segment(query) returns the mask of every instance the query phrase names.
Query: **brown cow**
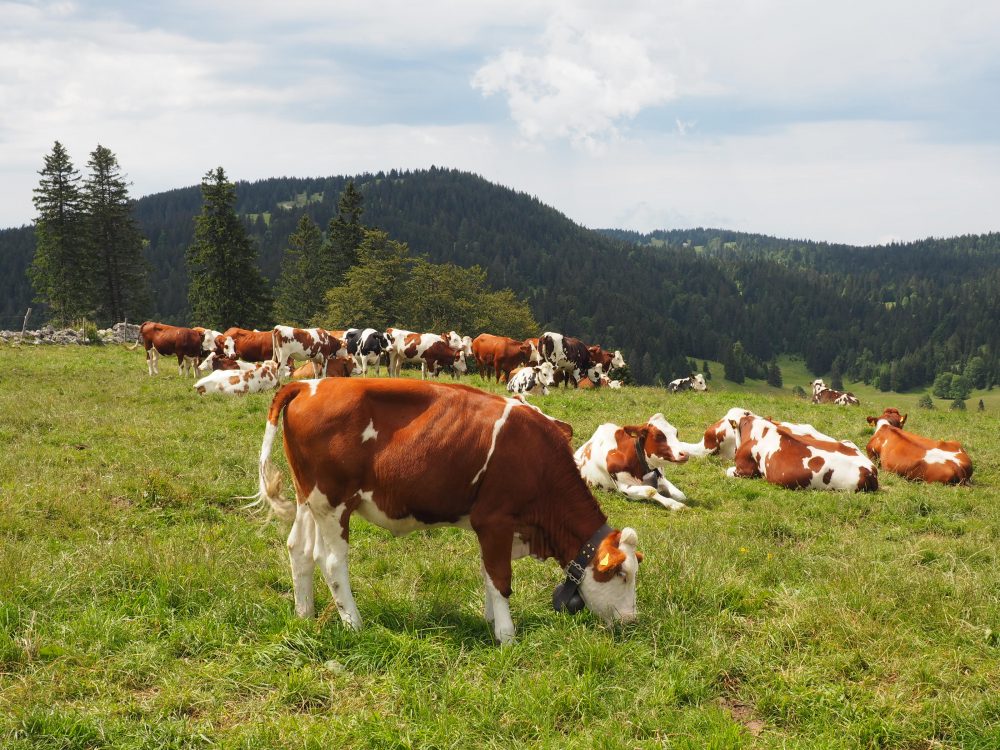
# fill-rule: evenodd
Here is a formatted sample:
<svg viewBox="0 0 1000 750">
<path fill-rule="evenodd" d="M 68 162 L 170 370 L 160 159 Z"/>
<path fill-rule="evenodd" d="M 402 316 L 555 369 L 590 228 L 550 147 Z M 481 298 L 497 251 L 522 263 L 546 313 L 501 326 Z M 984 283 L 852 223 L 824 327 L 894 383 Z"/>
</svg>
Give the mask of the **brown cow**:
<svg viewBox="0 0 1000 750">
<path fill-rule="evenodd" d="M 260 458 L 259 501 L 266 500 L 281 519 L 294 522 L 288 538 L 297 615 L 313 615 L 313 571 L 318 562 L 343 621 L 355 629 L 362 624 L 351 590 L 348 572 L 349 517 L 354 513 L 397 534 L 442 525 L 470 529 L 478 536 L 486 594 L 484 613 L 500 642 L 511 641 L 515 632 L 509 609 L 513 559 L 528 555 L 543 559 L 554 557 L 569 571 L 567 582 L 558 587 L 553 604 L 573 611 L 585 605 L 607 622 L 635 620 L 635 583 L 639 560 L 634 529 L 614 530 L 578 473 L 563 432 L 535 407 L 466 386 L 404 379 L 366 379 L 352 378 L 288 383 L 276 395 L 270 407 Z M 269 457 L 283 412 L 284 450 L 293 474 L 296 503 L 281 498 L 281 475 L 270 466 Z"/>
<path fill-rule="evenodd" d="M 531 347 L 527 342 L 519 341 L 510 338 L 483 333 L 476 337 L 471 344 L 479 372 L 484 379 L 489 379 L 489 372 L 493 372 L 495 379 L 500 383 L 501 373 L 505 380 L 509 380 L 511 371 L 520 366 L 528 364 L 531 354 Z"/>
<path fill-rule="evenodd" d="M 878 459 L 883 468 L 912 480 L 950 484 L 968 484 L 973 471 L 972 461 L 958 441 L 939 441 L 922 437 L 901 429 L 908 415 L 901 415 L 897 409 L 887 408 L 879 418 L 867 416 L 868 423 L 877 427 L 866 448 L 868 455 L 874 460 Z"/>
<path fill-rule="evenodd" d="M 174 326 L 151 321 L 146 321 L 140 327 L 139 337 L 145 347 L 148 372 L 150 376 L 158 373 L 158 356 L 177 355 L 179 374 L 183 377 L 188 369 L 192 375 L 196 375 L 196 368 L 204 353 L 203 346 L 204 334 L 192 328 Z"/>
<path fill-rule="evenodd" d="M 327 360 L 325 373 L 325 377 L 350 377 L 355 366 L 353 359 L 336 358 Z M 310 379 L 316 378 L 317 369 L 315 363 L 310 361 L 295 370 L 292 374 L 291 379 L 295 380 Z"/>
<path fill-rule="evenodd" d="M 222 336 L 232 338 L 235 352 L 235 358 L 250 362 L 262 362 L 273 359 L 273 338 L 272 331 L 252 331 L 236 327 L 232 327 L 223 332 Z"/>
<path fill-rule="evenodd" d="M 467 368 L 464 351 L 453 348 L 443 341 L 435 341 L 419 355 L 422 365 L 422 371 L 429 373 L 433 377 L 437 378 L 442 369 L 449 369 L 454 377 L 467 372 Z"/>
</svg>

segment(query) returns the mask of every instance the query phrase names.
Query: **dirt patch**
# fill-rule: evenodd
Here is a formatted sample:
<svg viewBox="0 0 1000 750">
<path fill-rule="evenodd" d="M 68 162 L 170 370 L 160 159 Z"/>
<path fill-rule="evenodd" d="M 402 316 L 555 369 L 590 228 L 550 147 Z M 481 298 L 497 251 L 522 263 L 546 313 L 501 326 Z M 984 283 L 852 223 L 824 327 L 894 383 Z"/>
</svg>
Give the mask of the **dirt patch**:
<svg viewBox="0 0 1000 750">
<path fill-rule="evenodd" d="M 764 722 L 755 716 L 754 710 L 752 706 L 737 700 L 725 697 L 720 697 L 717 701 L 718 705 L 731 716 L 733 720 L 745 727 L 750 734 L 756 737 L 762 733 L 764 728 Z"/>
</svg>

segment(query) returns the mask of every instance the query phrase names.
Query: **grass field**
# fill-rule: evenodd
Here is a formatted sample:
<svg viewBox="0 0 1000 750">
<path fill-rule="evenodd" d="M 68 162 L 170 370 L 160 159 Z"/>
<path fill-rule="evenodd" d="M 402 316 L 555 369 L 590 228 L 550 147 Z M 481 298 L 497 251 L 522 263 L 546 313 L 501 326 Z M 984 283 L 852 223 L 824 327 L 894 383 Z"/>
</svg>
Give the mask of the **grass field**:
<svg viewBox="0 0 1000 750">
<path fill-rule="evenodd" d="M 920 486 L 883 473 L 881 491 L 868 495 L 781 491 L 760 481 L 729 480 L 719 460 L 688 461 L 667 474 L 691 499 L 691 510 L 675 514 L 605 493 L 597 494 L 613 525 L 636 527 L 645 558 L 639 578 L 639 623 L 608 631 L 587 613 L 573 618 L 553 613 L 548 602 L 561 573 L 554 562 L 517 561 L 512 606 L 518 641 L 500 649 L 481 615 L 483 593 L 474 536 L 450 528 L 397 538 L 358 519 L 352 529 L 352 584 L 366 627 L 357 633 L 343 629 L 317 574 L 317 622 L 294 618 L 284 535 L 276 523 L 241 511 L 238 497 L 256 491 L 256 464 L 270 393 L 233 399 L 200 397 L 165 364 L 160 377 L 148 378 L 140 352 L 119 348 L 0 348 L 0 737 L 1 748 L 618 748 L 1000 748 L 1000 587 L 996 401 L 985 412 L 911 411 L 908 427 L 925 435 L 961 439 L 977 465 L 972 488 Z M 603 421 L 638 422 L 661 410 L 689 441 L 734 404 L 815 427 L 863 445 L 869 439 L 864 417 L 907 398 L 863 392 L 861 409 L 813 406 L 784 392 L 758 387 L 671 396 L 656 388 L 557 393 L 536 403 L 575 426 L 577 446 Z"/>
</svg>

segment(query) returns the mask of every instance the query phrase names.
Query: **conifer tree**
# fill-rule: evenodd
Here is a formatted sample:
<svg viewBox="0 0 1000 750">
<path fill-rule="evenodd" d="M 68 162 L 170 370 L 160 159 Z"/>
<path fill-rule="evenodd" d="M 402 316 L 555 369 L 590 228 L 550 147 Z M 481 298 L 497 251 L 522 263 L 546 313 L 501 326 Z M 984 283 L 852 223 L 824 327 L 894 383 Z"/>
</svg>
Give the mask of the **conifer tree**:
<svg viewBox="0 0 1000 750">
<path fill-rule="evenodd" d="M 294 233 L 288 236 L 288 248 L 285 252 L 275 300 L 275 317 L 280 323 L 302 327 L 306 326 L 321 311 L 325 291 L 321 269 L 321 254 L 323 239 L 319 227 L 307 214 L 303 214 Z"/>
<path fill-rule="evenodd" d="M 324 267 L 323 287 L 326 289 L 343 284 L 346 272 L 358 262 L 358 250 L 365 238 L 365 228 L 361 223 L 363 197 L 355 187 L 353 181 L 349 181 L 340 196 L 338 206 L 338 213 L 329 223 L 327 231 L 327 241 L 323 249 Z"/>
<path fill-rule="evenodd" d="M 250 328 L 265 328 L 271 323 L 271 301 L 268 286 L 259 268 L 256 249 L 235 210 L 236 196 L 235 185 L 229 181 L 222 166 L 206 173 L 201 184 L 203 203 L 201 214 L 195 219 L 195 238 L 186 255 L 190 283 L 189 300 L 192 322 L 221 330 L 231 326 Z"/>
<path fill-rule="evenodd" d="M 92 298 L 97 318 L 110 323 L 136 318 L 146 312 L 149 300 L 148 285 L 148 267 L 142 255 L 143 240 L 136 222 L 132 217 L 127 181 L 121 172 L 116 156 L 108 149 L 100 145 L 91 153 L 88 165 L 90 172 L 84 185 L 83 202 L 86 213 L 85 221 L 86 237 L 94 266 L 91 284 Z"/>
<path fill-rule="evenodd" d="M 88 282 L 93 268 L 82 230 L 83 211 L 79 186 L 80 175 L 74 168 L 67 152 L 60 142 L 56 141 L 51 154 L 45 157 L 38 188 L 34 189 L 33 201 L 38 214 L 35 222 L 36 248 L 29 272 L 37 300 L 48 304 L 53 320 L 61 324 L 66 324 L 81 316 L 89 313 L 91 296 Z"/>
</svg>

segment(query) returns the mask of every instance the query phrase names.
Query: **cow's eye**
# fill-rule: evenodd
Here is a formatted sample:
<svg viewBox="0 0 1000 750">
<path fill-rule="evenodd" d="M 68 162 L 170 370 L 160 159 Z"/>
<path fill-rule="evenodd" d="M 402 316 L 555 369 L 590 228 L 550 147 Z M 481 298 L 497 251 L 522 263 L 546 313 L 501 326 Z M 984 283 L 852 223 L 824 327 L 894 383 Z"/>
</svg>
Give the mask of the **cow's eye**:
<svg viewBox="0 0 1000 750">
<path fill-rule="evenodd" d="M 627 575 L 626 571 L 622 570 L 618 571 L 617 575 L 624 580 L 627 580 Z"/>
</svg>

